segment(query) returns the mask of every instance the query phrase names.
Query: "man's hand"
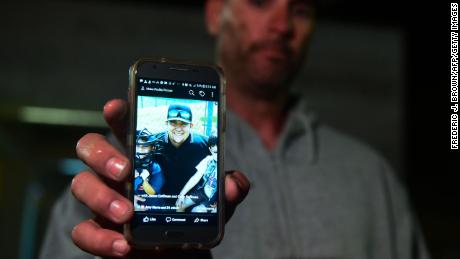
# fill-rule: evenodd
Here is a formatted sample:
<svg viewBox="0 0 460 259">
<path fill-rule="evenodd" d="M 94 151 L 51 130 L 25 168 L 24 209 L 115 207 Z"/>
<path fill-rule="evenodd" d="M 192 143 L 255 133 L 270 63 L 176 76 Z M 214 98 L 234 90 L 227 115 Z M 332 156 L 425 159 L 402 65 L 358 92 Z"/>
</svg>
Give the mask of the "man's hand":
<svg viewBox="0 0 460 259">
<path fill-rule="evenodd" d="M 77 143 L 76 150 L 78 157 L 88 165 L 95 173 L 84 171 L 75 176 L 71 185 L 72 192 L 76 198 L 96 214 L 96 218 L 86 220 L 75 226 L 71 233 L 74 243 L 83 250 L 95 255 L 122 257 L 136 254 L 127 242 L 121 232 L 121 225 L 128 222 L 133 215 L 133 204 L 121 194 L 124 184 L 130 173 L 130 164 L 126 156 L 109 143 L 103 135 L 89 133 L 81 138 Z M 250 185 L 246 177 L 240 172 L 233 171 L 227 173 L 225 181 L 225 190 L 227 219 L 229 219 L 236 207 L 247 195 Z M 121 142 L 125 144 L 128 121 L 128 107 L 125 101 L 119 100 L 111 100 L 104 107 L 104 117 L 114 133 Z"/>
</svg>

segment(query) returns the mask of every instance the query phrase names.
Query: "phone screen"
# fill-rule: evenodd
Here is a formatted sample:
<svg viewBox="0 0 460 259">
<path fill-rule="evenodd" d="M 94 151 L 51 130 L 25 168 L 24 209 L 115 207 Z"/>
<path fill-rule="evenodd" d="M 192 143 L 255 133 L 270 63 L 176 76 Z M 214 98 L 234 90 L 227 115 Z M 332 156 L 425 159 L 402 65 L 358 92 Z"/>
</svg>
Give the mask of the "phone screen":
<svg viewBox="0 0 460 259">
<path fill-rule="evenodd" d="M 219 207 L 219 167 L 219 116 L 219 84 L 215 82 L 176 80 L 161 78 L 152 78 L 136 75 L 135 115 L 135 129 L 133 145 L 134 159 L 132 186 L 135 215 L 132 223 L 132 227 L 147 225 L 180 226 L 181 225 L 208 226 L 217 224 Z"/>
</svg>

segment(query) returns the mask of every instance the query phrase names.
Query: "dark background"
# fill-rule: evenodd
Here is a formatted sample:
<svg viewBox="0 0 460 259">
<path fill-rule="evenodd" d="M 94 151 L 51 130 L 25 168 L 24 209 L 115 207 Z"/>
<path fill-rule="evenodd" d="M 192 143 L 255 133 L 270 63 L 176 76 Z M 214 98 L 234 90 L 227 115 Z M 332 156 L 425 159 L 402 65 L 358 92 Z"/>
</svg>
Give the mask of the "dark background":
<svg viewBox="0 0 460 259">
<path fill-rule="evenodd" d="M 75 142 L 86 132 L 107 132 L 99 112 L 107 99 L 126 97 L 128 66 L 140 56 L 162 56 L 205 61 L 213 61 L 213 40 L 205 33 L 202 15 L 203 1 L 77 1 L 55 0 L 56 1 L 5 2 L 0 9 L 0 186 L 2 258 L 35 258 L 46 226 L 50 206 L 69 182 L 79 165 L 68 165 L 73 161 Z M 450 3 L 404 3 L 393 1 L 335 0 L 318 0 L 318 26 L 304 67 L 295 84 L 304 93 L 323 121 L 370 144 L 387 158 L 406 184 L 433 258 L 460 258 L 457 234 L 460 230 L 459 190 L 456 179 L 458 152 L 449 151 L 450 41 Z M 30 111 L 37 107 L 58 108 L 62 110 L 47 110 L 30 115 Z M 53 124 L 44 123 L 51 118 L 55 120 Z"/>
</svg>

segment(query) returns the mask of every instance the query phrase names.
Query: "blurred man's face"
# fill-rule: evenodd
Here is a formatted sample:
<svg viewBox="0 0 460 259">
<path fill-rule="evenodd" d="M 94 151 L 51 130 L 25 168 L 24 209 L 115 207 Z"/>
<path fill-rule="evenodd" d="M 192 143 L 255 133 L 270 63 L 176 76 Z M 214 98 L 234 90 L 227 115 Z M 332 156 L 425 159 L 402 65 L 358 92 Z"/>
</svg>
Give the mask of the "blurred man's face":
<svg viewBox="0 0 460 259">
<path fill-rule="evenodd" d="M 306 45 L 309 40 L 313 30 L 313 8 L 310 0 L 227 0 L 224 4 L 219 29 L 215 32 L 218 37 L 217 54 L 220 63 L 233 84 L 241 85 L 249 93 L 261 97 L 270 98 L 277 95 L 282 89 L 293 77 L 299 68 L 304 56 Z"/>
<path fill-rule="evenodd" d="M 171 121 L 167 121 L 168 128 L 168 132 L 169 140 L 171 141 L 173 145 L 177 147 L 181 145 L 188 137 L 190 133 L 191 125 L 191 124 L 182 121 L 176 120 L 169 120 Z"/>
</svg>

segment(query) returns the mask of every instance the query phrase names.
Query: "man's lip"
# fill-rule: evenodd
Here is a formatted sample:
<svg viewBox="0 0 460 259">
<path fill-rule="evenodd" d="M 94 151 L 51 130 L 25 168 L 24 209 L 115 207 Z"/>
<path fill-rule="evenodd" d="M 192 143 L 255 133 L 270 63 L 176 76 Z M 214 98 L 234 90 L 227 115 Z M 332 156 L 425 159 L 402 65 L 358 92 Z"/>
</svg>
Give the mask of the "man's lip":
<svg viewBox="0 0 460 259">
<path fill-rule="evenodd" d="M 267 56 L 272 59 L 283 59 L 283 60 L 288 58 L 288 53 L 286 53 L 286 51 L 280 48 L 274 47 L 267 47 L 262 49 L 261 48 L 261 52 Z"/>
</svg>

